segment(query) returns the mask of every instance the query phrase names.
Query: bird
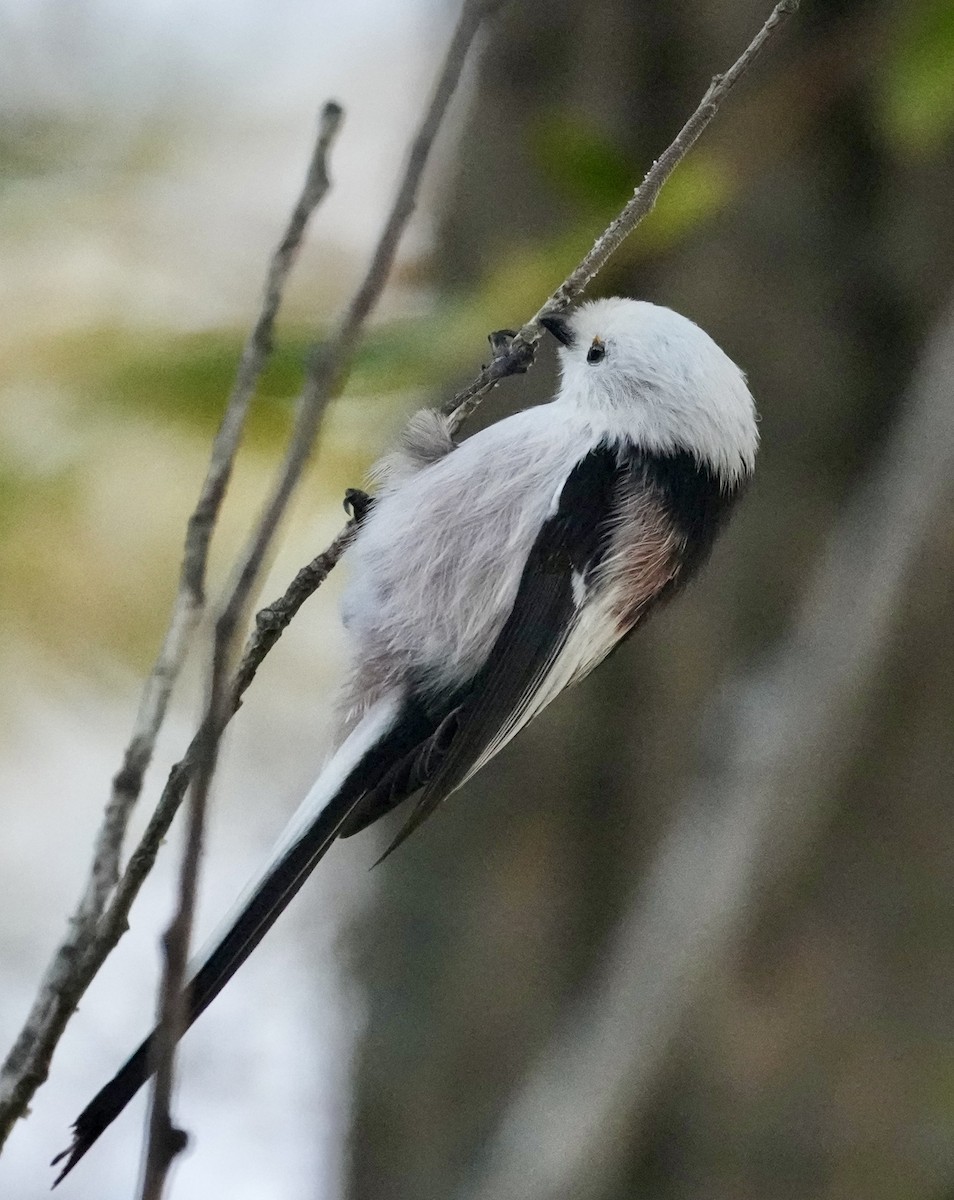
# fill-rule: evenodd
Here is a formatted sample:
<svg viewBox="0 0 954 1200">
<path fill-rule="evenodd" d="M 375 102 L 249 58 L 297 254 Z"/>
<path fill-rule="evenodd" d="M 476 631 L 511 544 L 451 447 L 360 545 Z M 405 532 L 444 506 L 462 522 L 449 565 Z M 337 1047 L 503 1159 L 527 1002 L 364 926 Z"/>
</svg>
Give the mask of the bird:
<svg viewBox="0 0 954 1200">
<path fill-rule="evenodd" d="M 752 477 L 759 440 L 755 405 L 743 373 L 698 324 L 668 308 L 641 300 L 613 297 L 543 314 L 539 322 L 558 342 L 560 381 L 553 399 L 505 418 L 457 442 L 448 416 L 426 409 L 410 418 L 400 443 L 372 472 L 377 486 L 346 557 L 351 569 L 341 613 L 353 663 L 339 699 L 337 746 L 259 875 L 201 953 L 187 987 L 187 1023 L 191 1026 L 248 957 L 336 839 L 350 837 L 413 797 L 413 805 L 388 854 L 508 743 L 559 694 L 588 674 L 697 573 Z M 152 1034 L 78 1115 L 57 1184 L 68 1174 L 149 1078 Z"/>
</svg>

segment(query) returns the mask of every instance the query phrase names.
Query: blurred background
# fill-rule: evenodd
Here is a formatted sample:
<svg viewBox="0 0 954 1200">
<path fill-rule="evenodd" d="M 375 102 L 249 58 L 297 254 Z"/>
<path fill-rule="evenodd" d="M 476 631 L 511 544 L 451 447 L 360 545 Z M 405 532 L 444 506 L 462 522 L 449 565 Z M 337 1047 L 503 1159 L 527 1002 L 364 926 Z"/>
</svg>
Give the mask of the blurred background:
<svg viewBox="0 0 954 1200">
<path fill-rule="evenodd" d="M 838 760 L 814 790 L 800 777 L 789 818 L 811 792 L 801 838 L 782 830 L 703 970 L 686 970 L 648 1070 L 623 995 L 604 1005 L 603 981 L 686 795 L 705 781 L 721 696 L 776 660 L 828 537 L 911 405 L 911 379 L 954 297 L 954 10 L 948 0 L 805 0 L 803 10 L 745 81 L 593 292 L 648 297 L 695 318 L 747 372 L 763 418 L 758 481 L 701 579 L 586 683 L 556 704 L 380 870 L 368 873 L 381 845 L 372 832 L 339 848 L 185 1044 L 177 1113 L 196 1143 L 175 1169 L 173 1196 L 398 1200 L 485 1196 L 496 1163 L 522 1162 L 525 1173 L 490 1189 L 498 1197 L 947 1200 L 954 1196 L 954 515 L 950 490 L 910 536 L 913 564 L 849 719 L 826 730 Z M 171 603 L 183 532 L 270 251 L 301 180 L 320 103 L 334 96 L 348 113 L 333 161 L 334 184 L 296 273 L 215 548 L 214 578 L 220 582 L 282 447 L 307 345 L 331 318 L 363 267 L 457 8 L 435 0 L 146 1 L 0 0 L 0 794 L 6 836 L 0 842 L 0 1041 L 12 1041 L 86 873 L 92 836 Z M 508 0 L 456 102 L 396 275 L 324 436 L 265 588 L 270 599 L 342 523 L 340 502 L 416 406 L 445 397 L 484 361 L 487 330 L 521 324 L 578 259 L 693 108 L 712 74 L 733 60 L 769 11 L 768 1 Z M 346 561 L 270 656 L 229 736 L 210 832 L 199 924 L 208 930 L 258 863 L 322 762 L 332 693 L 347 658 L 335 611 Z M 123 941 L 81 1004 L 32 1108 L 0 1158 L 0 1195 L 18 1200 L 44 1196 L 70 1121 L 152 1023 L 159 937 L 171 905 L 172 838 Z M 592 1137 L 585 1094 L 553 1096 L 553 1135 L 587 1160 L 586 1178 L 544 1188 L 533 1170 L 554 1148 L 522 1144 L 512 1101 L 595 1031 L 641 1084 Z M 61 1188 L 64 1200 L 132 1196 L 145 1106 L 140 1099 Z M 201 691 L 201 653 L 180 688 L 143 808 L 190 736 Z M 550 395 L 555 376 L 549 351 L 530 375 L 494 393 L 472 427 Z"/>
</svg>

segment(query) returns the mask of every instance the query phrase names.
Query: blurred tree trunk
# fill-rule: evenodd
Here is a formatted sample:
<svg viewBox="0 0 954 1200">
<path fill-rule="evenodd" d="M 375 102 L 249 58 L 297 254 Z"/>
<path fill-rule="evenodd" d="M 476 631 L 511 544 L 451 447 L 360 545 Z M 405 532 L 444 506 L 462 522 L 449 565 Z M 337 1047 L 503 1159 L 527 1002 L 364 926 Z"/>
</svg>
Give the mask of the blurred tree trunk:
<svg viewBox="0 0 954 1200">
<path fill-rule="evenodd" d="M 474 1164 L 510 1090 L 601 952 L 601 943 L 666 820 L 667 802 L 690 765 L 701 703 L 736 660 L 757 654 L 778 634 L 830 515 L 883 436 L 924 334 L 949 286 L 954 257 L 949 230 L 950 145 L 911 155 L 884 131 L 880 93 L 885 61 L 907 9 L 897 2 L 807 4 L 778 51 L 758 65 L 701 149 L 725 190 L 725 202 L 660 244 L 646 238 L 598 282 L 600 291 L 632 293 L 670 305 L 697 320 L 747 371 L 762 412 L 764 444 L 758 482 L 702 580 L 588 681 L 558 703 L 383 868 L 378 903 L 360 933 L 360 970 L 369 990 L 368 1026 L 359 1065 L 349 1194 L 356 1200 L 449 1198 Z M 934 1196 L 951 1156 L 951 1140 L 928 1144 L 927 1124 L 948 1117 L 949 1091 L 920 1092 L 916 1084 L 954 1032 L 953 901 L 944 878 L 954 860 L 951 634 L 954 608 L 946 581 L 954 540 L 948 525 L 928 550 L 909 621 L 887 653 L 876 716 L 839 797 L 838 815 L 812 863 L 761 900 L 747 944 L 724 970 L 660 1087 L 649 1135 L 633 1145 L 628 1178 L 607 1180 L 606 1197 L 739 1197 Z M 671 138 L 715 71 L 729 63 L 767 12 L 765 3 L 514 2 L 493 32 L 448 191 L 434 268 L 446 294 L 470 294 L 542 245 L 555 247 L 547 285 L 571 267 L 560 238 L 593 217 L 570 185 L 555 139 L 581 128 L 626 165 L 633 182 Z M 546 395 L 554 375 L 545 367 L 485 406 L 481 421 Z"/>
</svg>

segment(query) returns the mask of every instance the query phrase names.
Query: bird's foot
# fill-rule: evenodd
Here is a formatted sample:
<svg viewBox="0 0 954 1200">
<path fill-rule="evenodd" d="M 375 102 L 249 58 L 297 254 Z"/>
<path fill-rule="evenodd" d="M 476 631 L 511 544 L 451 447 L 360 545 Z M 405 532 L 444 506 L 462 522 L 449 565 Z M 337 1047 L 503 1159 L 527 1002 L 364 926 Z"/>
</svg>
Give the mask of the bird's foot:
<svg viewBox="0 0 954 1200">
<path fill-rule="evenodd" d="M 488 338 L 493 356 L 493 362 L 504 366 L 503 375 L 525 373 L 533 363 L 534 355 L 534 346 L 520 341 L 514 346 L 519 331 L 504 329 L 489 333 Z"/>
<path fill-rule="evenodd" d="M 363 522 L 374 501 L 373 497 L 360 489 L 348 488 L 345 493 L 343 504 L 344 510 L 359 526 Z"/>
</svg>

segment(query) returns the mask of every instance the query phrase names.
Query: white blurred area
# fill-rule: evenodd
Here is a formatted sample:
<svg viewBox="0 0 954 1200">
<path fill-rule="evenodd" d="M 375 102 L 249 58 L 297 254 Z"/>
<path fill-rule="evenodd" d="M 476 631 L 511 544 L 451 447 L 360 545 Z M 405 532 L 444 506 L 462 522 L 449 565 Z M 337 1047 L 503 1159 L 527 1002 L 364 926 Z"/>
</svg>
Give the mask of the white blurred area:
<svg viewBox="0 0 954 1200">
<path fill-rule="evenodd" d="M 125 609 L 153 588 L 157 615 L 169 605 L 171 577 L 156 578 L 156 561 L 174 561 L 206 449 L 186 433 L 123 414 L 89 416 L 45 371 L 45 350 L 61 335 L 108 327 L 170 332 L 246 327 L 254 313 L 264 265 L 302 179 L 320 104 L 335 97 L 348 115 L 333 161 L 334 190 L 318 215 L 288 300 L 297 319 L 328 316 L 356 276 L 389 201 L 409 133 L 430 83 L 450 13 L 429 0 L 267 0 L 0 0 L 0 117 L 6 170 L 0 185 L 0 460 L 30 482 L 66 465 L 79 481 L 69 523 L 70 555 L 34 574 L 28 545 L 8 585 L 27 599 L 16 610 L 0 607 L 0 799 L 5 831 L 0 843 L 0 1041 L 4 1053 L 19 1027 L 87 870 L 92 835 L 133 719 L 141 677 L 124 650 L 110 650 L 112 626 L 127 633 Z M 347 1130 L 350 1060 L 362 1020 L 362 999 L 350 982 L 340 937 L 372 885 L 373 846 L 358 838 L 330 858 L 253 958 L 186 1039 L 176 1111 L 197 1144 L 174 1168 L 175 1200 L 294 1200 L 340 1196 Z M 230 735 L 216 791 L 200 911 L 200 939 L 256 867 L 320 764 L 327 737 L 328 701 L 343 665 L 333 582 L 309 604 L 265 667 Z M 0 1158 L 0 1197 L 27 1200 L 49 1195 L 51 1157 L 67 1143 L 69 1122 L 147 1031 L 154 1010 L 158 935 L 170 912 L 177 834 L 133 911 L 132 928 L 85 998 L 53 1061 L 51 1076 Z M 341 482 L 334 472 L 336 447 L 377 452 L 358 413 L 354 429 L 338 416 L 264 590 L 270 599 L 340 525 Z M 62 1200 L 127 1198 L 135 1194 L 144 1107 L 142 1096 L 59 1189 Z M 145 808 L 192 731 L 201 678 L 194 663 L 170 718 L 147 789 Z M 229 545 L 258 505 L 270 461 L 246 457 L 223 533 Z M 61 614 L 55 636 L 35 638 L 23 613 L 52 579 Z M 427 245 L 426 205 L 405 250 L 412 257 Z M 421 303 L 397 286 L 387 304 Z M 8 535 L 24 517 L 10 509 Z M 48 517 L 53 551 L 58 515 Z"/>
<path fill-rule="evenodd" d="M 35 170 L 5 182 L 1 202 L 5 231 L 0 307 L 23 322 L 84 322 L 92 312 L 126 321 L 149 319 L 185 326 L 243 318 L 261 277 L 264 250 L 273 241 L 305 170 L 319 108 L 326 99 L 338 99 L 346 108 L 346 123 L 332 160 L 334 184 L 289 297 L 326 315 L 360 266 L 358 259 L 381 220 L 410 132 L 430 83 L 448 13 L 434 0 L 350 0 L 346 5 L 324 0 L 150 0 L 132 5 L 111 0 L 0 0 L 0 104 L 6 135 Z M 420 225 L 411 230 L 410 249 L 421 245 Z"/>
</svg>

